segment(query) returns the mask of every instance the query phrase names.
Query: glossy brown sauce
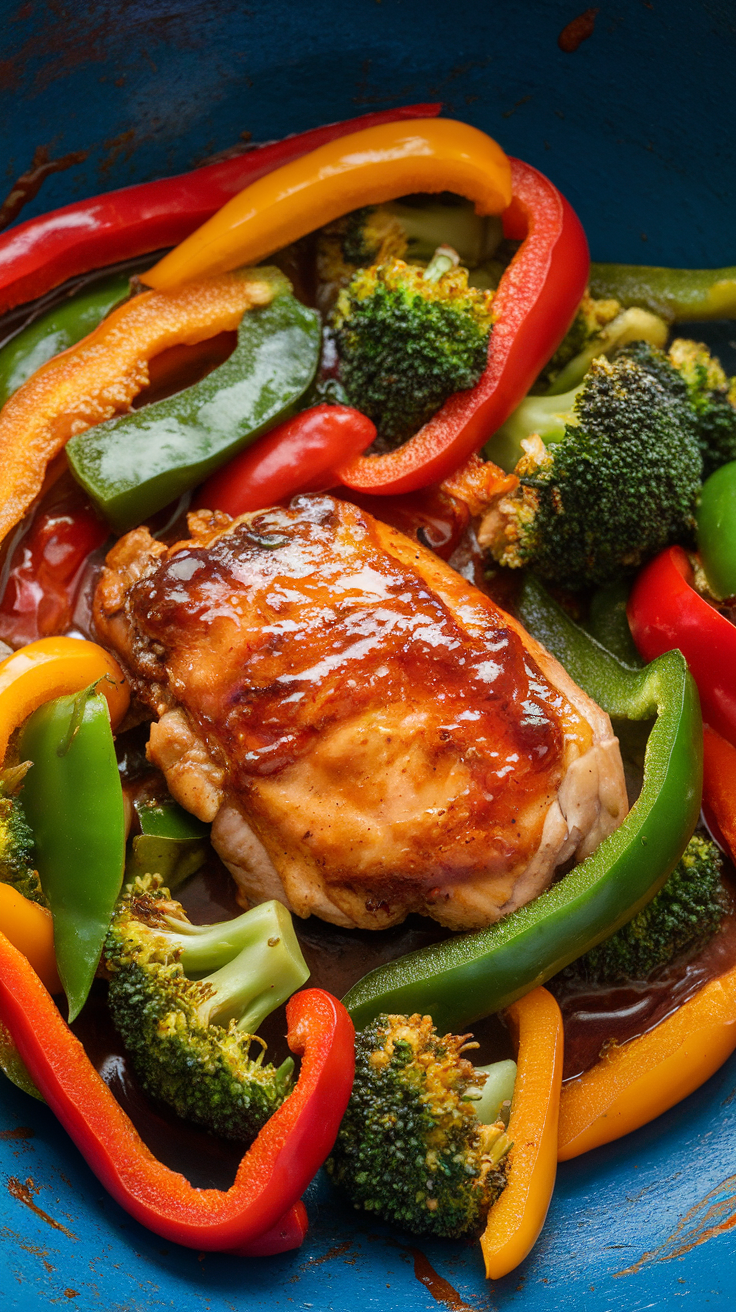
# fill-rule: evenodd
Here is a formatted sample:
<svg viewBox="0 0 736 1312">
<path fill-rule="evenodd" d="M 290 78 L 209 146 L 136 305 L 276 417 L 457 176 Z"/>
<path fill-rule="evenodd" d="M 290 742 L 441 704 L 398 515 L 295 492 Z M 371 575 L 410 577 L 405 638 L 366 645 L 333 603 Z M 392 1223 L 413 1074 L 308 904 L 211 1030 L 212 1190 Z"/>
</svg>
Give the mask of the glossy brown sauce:
<svg viewBox="0 0 736 1312">
<path fill-rule="evenodd" d="M 560 975 L 549 985 L 560 1003 L 565 1030 L 564 1080 L 572 1079 L 593 1065 L 605 1047 L 613 1042 L 621 1044 L 652 1029 L 691 997 L 708 982 L 736 965 L 736 920 L 733 883 L 730 878 L 727 884 L 732 895 L 731 912 L 725 917 L 720 929 L 705 947 L 683 955 L 645 981 L 635 982 L 614 987 L 593 987 L 571 982 Z"/>
</svg>

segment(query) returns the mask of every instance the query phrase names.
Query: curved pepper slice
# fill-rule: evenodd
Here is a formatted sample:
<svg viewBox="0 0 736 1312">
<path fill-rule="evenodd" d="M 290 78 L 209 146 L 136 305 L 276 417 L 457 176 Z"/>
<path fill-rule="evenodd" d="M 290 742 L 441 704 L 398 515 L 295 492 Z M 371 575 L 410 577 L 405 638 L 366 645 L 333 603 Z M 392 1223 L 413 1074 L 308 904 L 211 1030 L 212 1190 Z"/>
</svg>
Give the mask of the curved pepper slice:
<svg viewBox="0 0 736 1312">
<path fill-rule="evenodd" d="M 558 1159 L 564 1161 L 619 1138 L 656 1118 L 698 1088 L 727 1060 L 736 1047 L 736 968 L 709 982 L 675 1012 L 649 1032 L 622 1045 L 613 1047 L 588 1071 L 563 1086 L 560 1107 Z"/>
<path fill-rule="evenodd" d="M 121 274 L 115 274 L 90 288 L 84 289 L 69 301 L 64 301 L 30 323 L 0 349 L 0 407 L 43 364 L 62 351 L 74 345 L 95 328 L 110 311 L 129 294 L 129 278 Z"/>
<path fill-rule="evenodd" d="M 649 661 L 667 651 L 678 648 L 686 659 L 699 690 L 705 722 L 736 744 L 736 627 L 696 592 L 692 584 L 694 576 L 687 553 L 680 547 L 674 546 L 667 549 L 648 564 L 636 578 L 629 599 L 627 613 L 633 637 L 642 656 Z"/>
<path fill-rule="evenodd" d="M 611 715 L 637 720 L 658 716 L 647 741 L 642 792 L 620 827 L 603 841 L 596 851 L 536 899 L 485 930 L 450 938 L 377 968 L 357 983 L 343 999 L 359 1029 L 380 1013 L 430 1013 L 440 1031 L 458 1033 L 480 1017 L 503 1008 L 550 977 L 632 918 L 657 892 L 680 858 L 699 816 L 702 787 L 702 727 L 697 691 L 680 652 L 671 651 L 640 671 L 624 666 L 571 620 L 533 578 L 525 580 L 519 611 L 522 622 L 559 660 L 574 680 Z"/>
<path fill-rule="evenodd" d="M 234 516 L 273 505 L 299 492 L 324 489 L 333 485 L 338 479 L 336 471 L 346 458 L 365 449 L 376 438 L 375 426 L 369 418 L 353 408 L 341 405 L 321 404 L 301 412 L 275 427 L 254 446 L 242 452 L 208 479 L 197 496 L 196 505 L 206 509 L 223 511 Z"/>
<path fill-rule="evenodd" d="M 438 115 L 441 103 L 405 106 L 377 112 L 306 131 L 183 174 L 120 189 L 74 203 L 19 224 L 0 235 L 0 313 L 40 295 L 75 275 L 179 243 L 252 181 L 329 141 L 375 124 Z"/>
<path fill-rule="evenodd" d="M 505 237 L 524 241 L 501 280 L 494 301 L 494 326 L 490 337 L 487 368 L 475 387 L 450 397 L 431 420 L 397 450 L 375 457 L 360 457 L 341 472 L 341 480 L 351 488 L 380 495 L 409 492 L 444 479 L 492 436 L 525 395 L 567 332 L 585 290 L 589 265 L 588 245 L 579 219 L 561 193 L 537 170 L 517 159 L 511 159 L 513 200 L 503 217 Z"/>
<path fill-rule="evenodd" d="M 76 693 L 99 680 L 99 690 L 106 699 L 113 729 L 119 724 L 128 708 L 130 696 L 128 683 L 116 660 L 97 644 L 81 639 L 59 636 L 40 640 L 21 648 L 0 663 L 0 763 L 4 758 L 10 735 L 42 704 L 63 695 Z"/>
<path fill-rule="evenodd" d="M 367 128 L 324 145 L 245 188 L 210 219 L 141 277 L 146 284 L 159 289 L 173 287 L 194 278 L 256 263 L 304 235 L 360 206 L 382 203 L 415 192 L 451 191 L 474 201 L 479 215 L 500 214 L 511 202 L 511 180 L 508 160 L 501 148 L 483 132 L 464 123 L 441 119 L 419 119 Z"/>
<path fill-rule="evenodd" d="M 508 1131 L 512 1143 L 506 1187 L 490 1211 L 481 1243 L 487 1278 L 498 1279 L 512 1271 L 528 1255 L 542 1230 L 552 1196 L 556 1176 L 558 1123 L 563 1053 L 563 1027 L 560 1009 L 551 994 L 545 988 L 537 988 L 509 1008 L 509 1020 L 518 1037 L 517 1072 Z"/>
<path fill-rule="evenodd" d="M 175 293 L 143 293 L 115 310 L 86 339 L 43 365 L 8 401 L 0 413 L 0 540 L 21 519 L 42 486 L 46 466 L 72 436 L 129 408 L 131 400 L 148 383 L 148 359 L 177 344 L 194 344 L 219 333 L 236 329 L 245 311 L 253 305 L 268 304 L 274 294 L 272 284 L 252 272 L 196 282 Z"/>
<path fill-rule="evenodd" d="M 6 559 L 6 582 L 0 603 L 0 638 L 14 649 L 43 637 L 64 633 L 73 627 L 75 608 L 88 575 L 87 568 L 90 555 L 107 540 L 109 531 L 76 485 L 63 480 L 51 494 L 45 488 L 43 502 Z"/>
<path fill-rule="evenodd" d="M 733 744 L 706 725 L 704 731 L 703 754 L 704 758 L 703 811 L 707 824 L 718 841 L 730 854 L 732 861 L 736 861 L 736 748 Z"/>
<path fill-rule="evenodd" d="M 0 922 L 3 931 L 14 947 L 26 957 L 46 988 L 53 994 L 63 991 L 57 969 L 54 947 L 54 934 L 51 913 L 47 908 L 29 900 L 8 884 L 0 883 Z"/>
<path fill-rule="evenodd" d="M 319 360 L 322 333 L 318 314 L 291 295 L 289 284 L 276 269 L 257 271 L 274 292 L 269 304 L 243 316 L 238 327 L 237 344 L 231 356 L 199 381 L 136 412 L 119 416 L 72 437 L 66 447 L 71 472 L 118 533 L 126 532 L 197 485 L 227 460 L 291 414 L 312 382 Z"/>
<path fill-rule="evenodd" d="M 285 1228 L 287 1245 L 300 1238 L 293 1207 L 331 1149 L 350 1094 L 354 1064 L 354 1029 L 343 1006 L 329 994 L 316 988 L 298 993 L 287 1004 L 288 1040 L 291 1051 L 302 1056 L 299 1078 L 291 1094 L 265 1125 L 241 1161 L 233 1186 L 227 1191 L 193 1188 L 183 1176 L 161 1164 L 146 1146 L 66 1023 L 24 956 L 0 932 L 0 1019 L 9 1032 L 31 1077 L 103 1186 L 128 1213 L 161 1237 L 199 1250 L 243 1253 L 267 1237 L 272 1244 L 276 1227 Z"/>
</svg>

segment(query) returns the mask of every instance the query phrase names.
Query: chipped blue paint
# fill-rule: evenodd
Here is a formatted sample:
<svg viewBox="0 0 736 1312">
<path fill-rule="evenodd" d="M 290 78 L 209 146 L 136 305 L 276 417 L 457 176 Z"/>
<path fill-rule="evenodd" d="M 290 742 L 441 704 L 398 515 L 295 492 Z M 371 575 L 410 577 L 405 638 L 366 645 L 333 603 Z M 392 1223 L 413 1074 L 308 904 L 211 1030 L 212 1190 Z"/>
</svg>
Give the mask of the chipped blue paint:
<svg viewBox="0 0 736 1312">
<path fill-rule="evenodd" d="M 555 38 L 584 0 L 468 0 L 453 9 L 439 0 L 351 0 L 350 5 L 285 0 L 88 0 L 84 3 L 1 1 L 0 111 L 3 125 L 0 190 L 26 168 L 37 145 L 47 144 L 54 155 L 88 148 L 86 164 L 49 179 L 24 218 L 90 193 L 190 167 L 250 129 L 256 141 L 405 101 L 442 98 L 448 112 L 477 124 L 545 171 L 566 191 L 584 220 L 596 258 L 704 265 L 736 262 L 733 216 L 736 193 L 734 66 L 736 21 L 732 0 L 624 0 L 601 7 L 594 35 L 573 56 L 560 53 Z M 0 1138 L 0 1301 L 25 1312 L 67 1305 L 80 1311 L 133 1312 L 313 1308 L 318 1312 L 436 1312 L 439 1305 L 415 1275 L 412 1257 L 399 1234 L 357 1228 L 323 1179 L 309 1193 L 310 1235 L 298 1254 L 257 1262 L 191 1253 L 151 1237 L 110 1201 L 47 1110 L 4 1083 L 0 1089 L 0 1129 L 30 1128 L 32 1138 Z M 546 1231 L 532 1256 L 517 1273 L 494 1285 L 485 1284 L 477 1246 L 450 1243 L 420 1245 L 435 1269 L 457 1292 L 459 1303 L 482 1312 L 641 1312 L 645 1309 L 736 1308 L 736 1233 L 726 1230 L 698 1244 L 707 1229 L 736 1214 L 736 1061 L 732 1061 L 706 1087 L 654 1124 L 627 1139 L 562 1168 Z M 56 1229 L 7 1190 L 9 1178 L 32 1183 L 34 1205 L 71 1233 Z"/>
</svg>

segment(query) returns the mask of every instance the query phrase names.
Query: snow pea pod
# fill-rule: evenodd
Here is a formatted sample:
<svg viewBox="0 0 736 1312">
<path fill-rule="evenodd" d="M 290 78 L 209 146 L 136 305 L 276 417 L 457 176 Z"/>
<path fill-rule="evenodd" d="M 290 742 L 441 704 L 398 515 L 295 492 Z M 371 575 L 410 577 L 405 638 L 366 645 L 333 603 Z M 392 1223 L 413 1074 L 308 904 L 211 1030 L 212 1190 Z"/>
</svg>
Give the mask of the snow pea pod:
<svg viewBox="0 0 736 1312">
<path fill-rule="evenodd" d="M 134 802 L 142 833 L 132 838 L 126 864 L 126 882 L 132 881 L 135 877 L 153 873 L 160 874 L 168 890 L 174 890 L 203 864 L 209 848 L 208 838 L 210 828 L 172 800 L 164 802 L 148 801 Z"/>
<path fill-rule="evenodd" d="M 452 937 L 380 967 L 361 979 L 343 999 L 358 1030 L 380 1013 L 429 1013 L 440 1031 L 458 1033 L 479 1018 L 510 1005 L 627 922 L 654 896 L 678 862 L 698 820 L 702 793 L 702 724 L 697 690 L 680 651 L 668 651 L 641 670 L 622 664 L 572 621 L 533 578 L 527 578 L 520 598 L 520 617 L 528 630 L 558 658 L 575 681 L 614 717 L 633 720 L 656 718 L 647 742 L 642 792 L 621 825 L 601 843 L 595 852 L 537 898 L 486 929 Z"/>
<path fill-rule="evenodd" d="M 72 472 L 114 528 L 123 533 L 179 497 L 260 436 L 292 413 L 314 378 L 320 354 L 321 334 L 319 316 L 283 289 L 284 278 L 274 275 L 283 284 L 270 304 L 247 311 L 241 318 L 236 349 L 225 363 L 182 392 L 96 426 L 72 438 L 65 447 Z"/>
<path fill-rule="evenodd" d="M 0 407 L 42 365 L 56 355 L 77 343 L 95 328 L 117 303 L 129 293 L 129 277 L 119 274 L 107 278 L 48 311 L 19 332 L 0 349 Z"/>
<path fill-rule="evenodd" d="M 19 741 L 20 759 L 33 761 L 23 788 L 23 806 L 35 839 L 35 861 L 54 922 L 54 942 L 59 973 L 69 1004 L 69 1020 L 76 1018 L 85 1002 L 97 967 L 103 941 L 122 882 L 125 852 L 125 830 L 123 797 L 106 699 L 93 685 L 78 694 L 60 697 L 39 707 L 26 722 Z"/>
</svg>

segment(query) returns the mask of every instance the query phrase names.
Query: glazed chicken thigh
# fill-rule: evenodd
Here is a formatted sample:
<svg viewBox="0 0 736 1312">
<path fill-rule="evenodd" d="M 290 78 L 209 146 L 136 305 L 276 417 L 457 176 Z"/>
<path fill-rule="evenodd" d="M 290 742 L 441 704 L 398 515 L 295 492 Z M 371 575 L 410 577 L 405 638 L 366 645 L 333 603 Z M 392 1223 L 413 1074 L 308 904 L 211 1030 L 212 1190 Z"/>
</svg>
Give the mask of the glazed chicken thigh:
<svg viewBox="0 0 736 1312">
<path fill-rule="evenodd" d="M 123 663 L 139 702 L 154 716 L 148 750 L 180 804 L 213 825 L 212 842 L 239 885 L 243 905 L 276 896 L 302 917 L 312 913 L 343 926 L 383 928 L 418 910 L 455 929 L 485 926 L 541 892 L 562 862 L 588 854 L 624 818 L 626 799 L 620 755 L 608 718 L 517 622 L 430 552 L 356 507 L 325 495 L 304 495 L 290 505 L 232 519 L 204 510 L 190 516 L 190 539 L 168 548 L 137 528 L 111 550 L 94 600 L 97 634 Z"/>
</svg>

